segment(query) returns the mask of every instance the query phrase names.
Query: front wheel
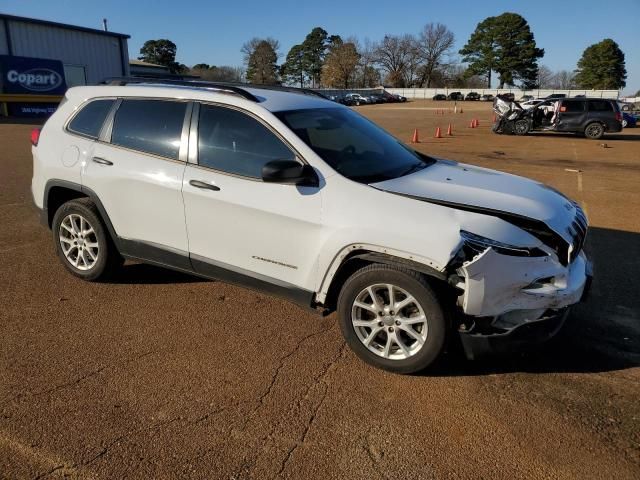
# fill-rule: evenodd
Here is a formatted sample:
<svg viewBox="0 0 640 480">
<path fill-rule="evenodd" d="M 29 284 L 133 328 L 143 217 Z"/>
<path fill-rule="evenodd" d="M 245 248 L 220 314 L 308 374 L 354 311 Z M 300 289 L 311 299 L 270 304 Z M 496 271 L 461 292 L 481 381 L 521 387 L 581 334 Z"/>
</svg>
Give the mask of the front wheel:
<svg viewBox="0 0 640 480">
<path fill-rule="evenodd" d="M 520 119 L 515 122 L 514 123 L 513 128 L 513 132 L 517 135 L 526 135 L 531 129 L 531 124 L 529 120 L 527 119 Z"/>
<path fill-rule="evenodd" d="M 599 123 L 590 123 L 585 129 L 584 133 L 587 138 L 594 139 L 600 139 L 604 134 L 604 127 Z"/>
<path fill-rule="evenodd" d="M 447 330 L 444 312 L 434 293 L 422 275 L 412 271 L 385 265 L 371 265 L 356 271 L 345 283 L 338 298 L 338 314 L 342 332 L 348 344 L 357 355 L 366 362 L 379 368 L 398 373 L 411 373 L 425 369 L 435 361 L 443 350 Z"/>
</svg>

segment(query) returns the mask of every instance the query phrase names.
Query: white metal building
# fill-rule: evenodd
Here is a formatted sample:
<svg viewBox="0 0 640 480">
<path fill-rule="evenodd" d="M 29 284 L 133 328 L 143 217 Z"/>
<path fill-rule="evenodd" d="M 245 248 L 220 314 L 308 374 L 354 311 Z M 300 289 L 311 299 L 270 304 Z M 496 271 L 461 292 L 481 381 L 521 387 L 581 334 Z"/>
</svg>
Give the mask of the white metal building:
<svg viewBox="0 0 640 480">
<path fill-rule="evenodd" d="M 64 73 L 67 87 L 78 85 L 97 83 L 108 77 L 129 76 L 129 64 L 127 40 L 129 35 L 30 18 L 8 15 L 0 13 L 0 55 L 56 60 L 61 61 L 64 67 Z"/>
</svg>

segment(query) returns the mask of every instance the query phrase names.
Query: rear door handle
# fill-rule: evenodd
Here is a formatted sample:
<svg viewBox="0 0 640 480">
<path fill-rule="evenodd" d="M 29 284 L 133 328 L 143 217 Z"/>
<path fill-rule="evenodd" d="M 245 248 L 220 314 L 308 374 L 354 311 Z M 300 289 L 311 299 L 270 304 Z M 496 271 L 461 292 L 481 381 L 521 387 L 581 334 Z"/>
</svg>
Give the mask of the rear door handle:
<svg viewBox="0 0 640 480">
<path fill-rule="evenodd" d="M 111 166 L 113 165 L 113 162 L 110 161 L 100 157 L 93 157 L 92 160 L 94 162 L 102 165 Z"/>
<path fill-rule="evenodd" d="M 189 183 L 192 186 L 197 188 L 206 189 L 214 191 L 219 191 L 220 189 L 218 186 L 198 180 L 190 180 Z"/>
</svg>

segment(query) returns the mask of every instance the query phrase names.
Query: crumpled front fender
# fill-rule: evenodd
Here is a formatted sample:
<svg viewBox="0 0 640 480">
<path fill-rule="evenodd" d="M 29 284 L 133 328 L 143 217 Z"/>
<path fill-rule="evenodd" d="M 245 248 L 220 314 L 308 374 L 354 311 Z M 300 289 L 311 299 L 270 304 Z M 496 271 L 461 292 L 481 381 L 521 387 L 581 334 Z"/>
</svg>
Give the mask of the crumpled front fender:
<svg viewBox="0 0 640 480">
<path fill-rule="evenodd" d="M 513 310 L 558 309 L 579 302 L 587 281 L 587 259 L 583 252 L 566 268 L 551 256 L 539 257 L 521 257 L 498 254 L 493 248 L 489 248 L 472 260 L 465 263 L 457 270 L 464 279 L 464 284 L 457 285 L 465 291 L 459 298 L 459 303 L 467 315 L 476 316 L 497 316 Z"/>
</svg>

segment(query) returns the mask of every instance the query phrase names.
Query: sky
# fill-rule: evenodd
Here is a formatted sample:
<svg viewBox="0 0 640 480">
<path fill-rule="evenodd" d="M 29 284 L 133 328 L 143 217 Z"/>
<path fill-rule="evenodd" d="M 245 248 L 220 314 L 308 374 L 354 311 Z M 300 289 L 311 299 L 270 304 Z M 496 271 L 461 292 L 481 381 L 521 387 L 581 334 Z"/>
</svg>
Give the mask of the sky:
<svg viewBox="0 0 640 480">
<path fill-rule="evenodd" d="M 640 0 L 619 0 L 608 2 L 600 0 L 405 0 L 398 2 L 373 0 L 359 1 L 225 0 L 155 0 L 0 0 L 0 12 L 102 29 L 102 19 L 107 17 L 110 31 L 129 34 L 129 58 L 137 58 L 141 46 L 148 39 L 168 38 L 177 45 L 177 61 L 190 66 L 197 63 L 238 66 L 244 61 L 240 50 L 244 42 L 254 37 L 272 37 L 280 41 L 280 62 L 284 59 L 290 47 L 303 41 L 312 28 L 320 26 L 330 34 L 378 41 L 386 34 L 418 33 L 427 22 L 443 22 L 456 36 L 456 52 L 465 44 L 478 23 L 485 18 L 509 11 L 521 14 L 529 23 L 539 47 L 546 51 L 540 63 L 554 70 L 573 70 L 586 47 L 605 38 L 614 38 L 626 56 L 627 86 L 622 92 L 630 94 L 640 90 Z"/>
</svg>

